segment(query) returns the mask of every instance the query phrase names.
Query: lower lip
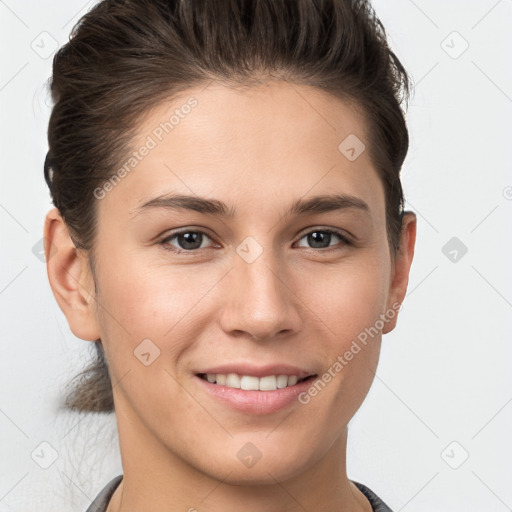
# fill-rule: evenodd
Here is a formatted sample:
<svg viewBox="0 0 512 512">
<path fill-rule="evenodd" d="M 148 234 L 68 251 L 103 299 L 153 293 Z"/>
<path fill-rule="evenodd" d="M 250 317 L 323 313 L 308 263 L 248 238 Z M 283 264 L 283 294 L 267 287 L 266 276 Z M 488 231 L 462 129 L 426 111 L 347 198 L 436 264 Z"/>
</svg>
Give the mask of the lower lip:
<svg viewBox="0 0 512 512">
<path fill-rule="evenodd" d="M 269 414 L 281 410 L 295 401 L 300 393 L 306 391 L 310 386 L 314 376 L 307 379 L 292 386 L 287 387 L 270 391 L 244 390 L 211 383 L 204 379 L 196 375 L 196 378 L 203 387 L 205 391 L 230 407 L 241 412 L 253 414 Z"/>
</svg>

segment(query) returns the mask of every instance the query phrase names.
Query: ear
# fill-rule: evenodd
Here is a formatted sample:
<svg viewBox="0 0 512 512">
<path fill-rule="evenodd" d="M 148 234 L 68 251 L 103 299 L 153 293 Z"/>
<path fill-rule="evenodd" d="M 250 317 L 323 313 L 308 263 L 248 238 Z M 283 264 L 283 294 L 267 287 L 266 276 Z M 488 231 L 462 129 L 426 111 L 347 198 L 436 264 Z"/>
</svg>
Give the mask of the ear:
<svg viewBox="0 0 512 512">
<path fill-rule="evenodd" d="M 396 314 L 385 323 L 382 333 L 385 334 L 393 330 L 397 323 L 399 304 L 401 305 L 406 295 L 410 269 L 413 259 L 416 236 L 417 217 L 415 213 L 411 211 L 404 212 L 399 243 L 395 259 L 392 263 L 393 267 L 386 311 L 394 310 Z"/>
<path fill-rule="evenodd" d="M 46 215 L 44 227 L 44 235 L 45 255 L 48 277 L 51 288 L 59 306 L 63 312 L 74 335 L 84 340 L 93 341 L 100 339 L 99 330 L 95 313 L 95 296 L 94 283 L 85 252 L 76 248 L 70 236 L 67 228 L 57 208 L 53 208 Z"/>
</svg>

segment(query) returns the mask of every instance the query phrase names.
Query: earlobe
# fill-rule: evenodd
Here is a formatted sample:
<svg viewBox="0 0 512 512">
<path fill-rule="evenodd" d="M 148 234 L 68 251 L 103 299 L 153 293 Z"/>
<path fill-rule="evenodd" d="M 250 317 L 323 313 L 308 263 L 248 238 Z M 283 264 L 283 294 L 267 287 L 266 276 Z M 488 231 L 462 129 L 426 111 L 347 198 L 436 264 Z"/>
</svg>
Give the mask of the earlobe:
<svg viewBox="0 0 512 512">
<path fill-rule="evenodd" d="M 45 254 L 48 279 L 54 295 L 60 308 L 66 317 L 71 330 L 79 338 L 92 341 L 98 340 L 100 336 L 95 311 L 94 282 L 89 268 L 86 254 L 76 248 L 69 234 L 68 229 L 57 208 L 53 208 L 46 215 L 44 227 Z"/>
<path fill-rule="evenodd" d="M 397 322 L 398 312 L 397 305 L 402 303 L 406 294 L 408 283 L 410 270 L 414 254 L 416 235 L 417 218 L 415 213 L 407 210 L 404 214 L 401 231 L 399 245 L 393 265 L 393 276 L 391 282 L 388 296 L 387 311 L 395 310 L 395 312 L 385 326 L 382 333 L 386 334 L 394 329 Z"/>
</svg>

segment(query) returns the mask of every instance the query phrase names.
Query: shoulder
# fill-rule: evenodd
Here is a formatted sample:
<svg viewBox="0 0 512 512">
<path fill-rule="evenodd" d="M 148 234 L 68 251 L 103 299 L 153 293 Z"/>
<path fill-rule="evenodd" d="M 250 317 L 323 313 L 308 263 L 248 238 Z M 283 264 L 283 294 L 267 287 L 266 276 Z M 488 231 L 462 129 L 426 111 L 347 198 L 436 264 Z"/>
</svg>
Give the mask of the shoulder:
<svg viewBox="0 0 512 512">
<path fill-rule="evenodd" d="M 86 511 L 87 512 L 105 512 L 109 502 L 114 492 L 120 483 L 124 475 L 118 475 L 108 482 L 96 497 Z M 393 512 L 385 502 L 369 488 L 362 483 L 352 480 L 352 481 L 365 496 L 369 500 L 374 512 Z"/>
<path fill-rule="evenodd" d="M 393 512 L 386 503 L 369 488 L 363 484 L 356 481 L 350 480 L 355 484 L 359 490 L 363 493 L 370 503 L 372 507 L 374 512 Z"/>
<path fill-rule="evenodd" d="M 121 474 L 113 478 L 100 492 L 91 504 L 87 509 L 86 512 L 105 512 L 107 508 L 109 502 L 114 492 L 120 483 L 124 475 Z"/>
</svg>

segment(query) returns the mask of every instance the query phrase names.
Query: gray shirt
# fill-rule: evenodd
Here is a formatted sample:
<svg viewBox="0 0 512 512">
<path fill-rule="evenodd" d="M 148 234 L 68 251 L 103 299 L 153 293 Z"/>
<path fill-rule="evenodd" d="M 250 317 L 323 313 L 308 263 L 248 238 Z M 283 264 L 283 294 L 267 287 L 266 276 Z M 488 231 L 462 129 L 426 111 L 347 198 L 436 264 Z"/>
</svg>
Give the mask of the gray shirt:
<svg viewBox="0 0 512 512">
<path fill-rule="evenodd" d="M 118 475 L 109 482 L 101 491 L 85 512 L 105 512 L 109 502 L 115 490 L 118 486 L 124 475 Z M 370 503 L 374 512 L 392 512 L 392 510 L 370 489 L 363 484 L 352 480 L 352 481 L 366 497 Z"/>
</svg>

